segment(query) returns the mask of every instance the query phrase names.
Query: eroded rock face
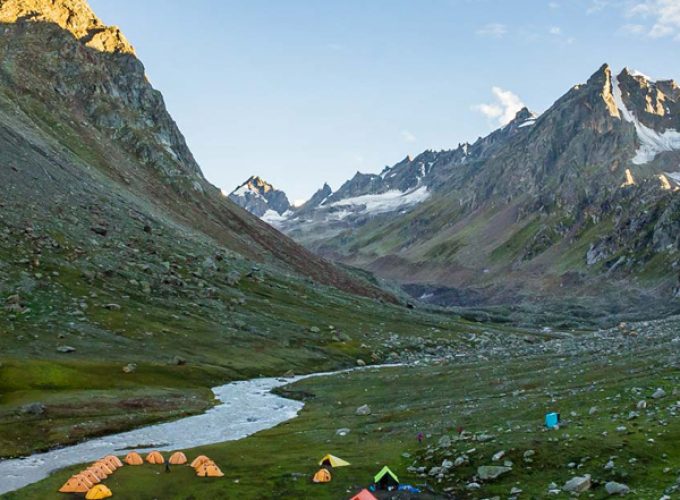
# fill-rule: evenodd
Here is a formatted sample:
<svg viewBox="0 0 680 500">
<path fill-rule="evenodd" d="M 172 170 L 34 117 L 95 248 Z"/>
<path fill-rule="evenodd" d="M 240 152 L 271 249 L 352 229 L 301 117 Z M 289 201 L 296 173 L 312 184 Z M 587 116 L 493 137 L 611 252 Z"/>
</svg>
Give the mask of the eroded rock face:
<svg viewBox="0 0 680 500">
<path fill-rule="evenodd" d="M 107 27 L 97 18 L 84 0 L 9 0 L 0 4 L 0 22 L 3 35 L 0 39 L 0 52 L 5 63 L 0 71 L 0 75 L 10 89 L 44 102 L 51 102 L 54 108 L 67 107 L 89 124 L 113 139 L 142 163 L 154 169 L 164 177 L 185 177 L 186 189 L 201 191 L 204 187 L 202 175 L 179 130 L 167 111 L 161 94 L 152 87 L 146 77 L 144 67 L 134 54 L 134 50 L 117 27 Z"/>
<path fill-rule="evenodd" d="M 89 47 L 105 52 L 134 54 L 134 49 L 117 27 L 104 25 L 95 15 L 85 0 L 5 0 L 0 5 L 0 23 L 15 23 L 21 20 L 54 23 L 68 31 L 76 38 Z"/>
</svg>

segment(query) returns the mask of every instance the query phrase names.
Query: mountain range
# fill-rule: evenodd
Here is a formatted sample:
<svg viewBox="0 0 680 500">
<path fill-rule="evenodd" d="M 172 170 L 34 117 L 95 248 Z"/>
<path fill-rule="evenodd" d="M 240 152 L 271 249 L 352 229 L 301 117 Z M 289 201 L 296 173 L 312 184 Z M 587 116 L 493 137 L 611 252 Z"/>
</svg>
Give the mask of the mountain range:
<svg viewBox="0 0 680 500">
<path fill-rule="evenodd" d="M 638 72 L 625 69 L 615 76 L 605 63 L 583 84 L 576 85 L 539 116 L 524 108 L 508 124 L 471 144 L 465 143 L 452 150 L 423 152 L 384 169 L 380 174 L 357 174 L 334 192 L 326 185 L 306 203 L 269 222 L 319 255 L 373 272 L 396 282 L 421 301 L 448 306 L 488 306 L 530 304 L 570 304 L 608 314 L 625 309 L 651 312 L 678 311 L 678 266 L 680 203 L 677 192 L 680 181 L 680 87 L 672 80 L 655 81 Z"/>
</svg>

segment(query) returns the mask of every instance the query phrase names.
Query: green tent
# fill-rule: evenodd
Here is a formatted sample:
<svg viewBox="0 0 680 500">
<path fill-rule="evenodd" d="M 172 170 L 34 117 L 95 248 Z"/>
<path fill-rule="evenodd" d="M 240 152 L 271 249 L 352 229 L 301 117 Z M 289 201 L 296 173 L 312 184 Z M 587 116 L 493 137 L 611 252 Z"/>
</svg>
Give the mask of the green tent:
<svg viewBox="0 0 680 500">
<path fill-rule="evenodd" d="M 388 466 L 384 466 L 379 473 L 374 476 L 374 482 L 379 489 L 384 490 L 389 490 L 396 489 L 399 485 L 399 481 L 397 476 L 390 470 Z"/>
</svg>

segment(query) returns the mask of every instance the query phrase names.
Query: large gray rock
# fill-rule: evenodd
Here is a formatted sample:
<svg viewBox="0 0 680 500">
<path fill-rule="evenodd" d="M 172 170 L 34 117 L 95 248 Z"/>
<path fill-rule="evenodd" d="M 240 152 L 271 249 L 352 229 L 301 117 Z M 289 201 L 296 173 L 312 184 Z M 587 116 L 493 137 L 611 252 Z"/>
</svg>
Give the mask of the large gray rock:
<svg viewBox="0 0 680 500">
<path fill-rule="evenodd" d="M 564 484 L 562 489 L 567 492 L 578 493 L 588 491 L 591 487 L 591 476 L 587 474 L 583 476 L 577 476 L 572 478 Z"/>
<path fill-rule="evenodd" d="M 451 438 L 447 435 L 443 435 L 438 441 L 438 447 L 441 448 L 449 448 L 451 445 Z"/>
<path fill-rule="evenodd" d="M 499 477 L 512 471 L 512 467 L 500 466 L 480 466 L 477 470 L 477 474 L 480 480 L 485 481 L 495 480 Z"/>
<path fill-rule="evenodd" d="M 356 409 L 356 415 L 361 416 L 366 416 L 371 415 L 372 412 L 369 406 L 370 405 L 362 405 Z"/>
<path fill-rule="evenodd" d="M 605 489 L 609 495 L 625 495 L 629 493 L 631 489 L 627 485 L 620 483 L 615 482 L 611 481 L 605 484 Z"/>
<path fill-rule="evenodd" d="M 652 398 L 655 399 L 660 399 L 665 397 L 666 396 L 666 392 L 662 388 L 658 388 L 652 395 Z"/>
</svg>

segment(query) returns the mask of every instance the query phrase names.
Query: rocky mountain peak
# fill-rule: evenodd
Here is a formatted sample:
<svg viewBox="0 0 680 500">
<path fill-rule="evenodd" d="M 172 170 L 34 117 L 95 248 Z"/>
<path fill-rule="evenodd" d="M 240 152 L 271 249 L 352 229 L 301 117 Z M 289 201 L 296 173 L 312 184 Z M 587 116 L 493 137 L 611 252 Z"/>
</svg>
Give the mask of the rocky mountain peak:
<svg viewBox="0 0 680 500">
<path fill-rule="evenodd" d="M 262 178 L 258 176 L 254 175 L 249 178 L 244 184 L 238 187 L 247 186 L 251 190 L 256 191 L 262 194 L 266 193 L 274 189 L 274 188 L 271 184 L 267 182 Z"/>
<path fill-rule="evenodd" d="M 235 189 L 228 197 L 242 207 L 259 217 L 264 217 L 271 211 L 280 215 L 288 211 L 291 207 L 290 203 L 285 193 L 279 190 L 259 176 L 253 175 Z"/>
<path fill-rule="evenodd" d="M 117 26 L 106 26 L 94 13 L 85 0 L 5 0 L 0 3 L 0 22 L 12 24 L 23 21 L 53 23 L 68 31 L 76 38 L 89 47 L 104 52 L 134 54 L 134 49 Z"/>
<path fill-rule="evenodd" d="M 535 118 L 535 114 L 528 109 L 527 107 L 523 107 L 520 111 L 517 112 L 515 116 L 514 121 L 522 122 Z"/>
<path fill-rule="evenodd" d="M 585 88 L 596 95 L 603 100 L 610 115 L 616 117 L 620 117 L 619 111 L 613 94 L 612 79 L 612 71 L 609 64 L 605 63 L 588 79 Z"/>
</svg>

